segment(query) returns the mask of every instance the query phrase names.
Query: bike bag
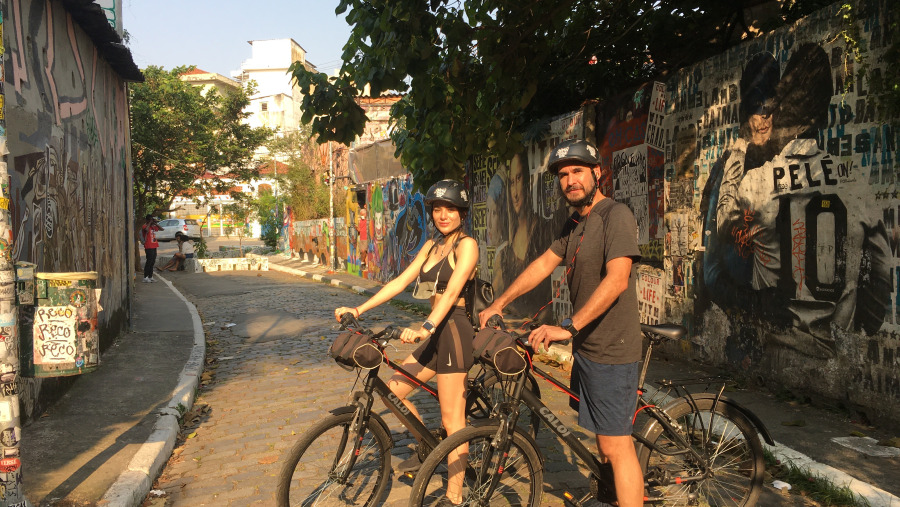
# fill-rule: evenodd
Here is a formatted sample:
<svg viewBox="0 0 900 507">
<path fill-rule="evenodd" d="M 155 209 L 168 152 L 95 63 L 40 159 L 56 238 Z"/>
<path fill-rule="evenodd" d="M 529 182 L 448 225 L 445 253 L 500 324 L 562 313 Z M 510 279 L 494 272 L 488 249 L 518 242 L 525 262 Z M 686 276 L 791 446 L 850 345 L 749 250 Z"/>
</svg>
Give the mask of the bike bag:
<svg viewBox="0 0 900 507">
<path fill-rule="evenodd" d="M 368 335 L 350 331 L 346 331 L 341 333 L 336 337 L 329 350 L 329 355 L 339 364 L 351 368 L 360 367 L 358 368 L 370 369 L 378 367 L 381 363 L 383 359 L 382 353 L 377 346 L 373 343 Z"/>
<path fill-rule="evenodd" d="M 523 354 L 518 350 L 514 337 L 503 331 L 487 327 L 476 333 L 473 344 L 474 357 L 493 365 L 498 372 L 508 375 L 518 374 L 525 370 L 527 363 Z"/>
</svg>

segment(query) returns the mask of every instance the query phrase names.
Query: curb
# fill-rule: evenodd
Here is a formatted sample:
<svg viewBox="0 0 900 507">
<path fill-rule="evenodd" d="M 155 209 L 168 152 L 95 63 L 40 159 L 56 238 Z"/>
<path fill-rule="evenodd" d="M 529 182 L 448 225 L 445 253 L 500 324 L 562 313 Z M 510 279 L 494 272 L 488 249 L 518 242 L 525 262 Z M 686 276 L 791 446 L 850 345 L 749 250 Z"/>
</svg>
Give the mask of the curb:
<svg viewBox="0 0 900 507">
<path fill-rule="evenodd" d="M 179 418 L 192 407 L 203 370 L 205 354 L 205 335 L 200 317 L 195 306 L 191 303 L 167 280 L 161 276 L 155 275 L 161 280 L 185 303 L 192 317 L 194 337 L 194 344 L 190 355 L 179 377 L 178 383 L 166 408 L 160 410 L 160 416 L 147 440 L 139 449 L 128 465 L 97 504 L 106 507 L 138 507 L 149 493 L 153 482 L 172 453 L 179 428 Z"/>
<path fill-rule="evenodd" d="M 864 482 L 838 469 L 815 461 L 811 458 L 776 441 L 774 447 L 763 442 L 763 446 L 773 454 L 775 458 L 784 463 L 789 463 L 798 468 L 806 470 L 810 475 L 826 479 L 838 486 L 845 486 L 857 496 L 867 501 L 869 507 L 900 507 L 900 498 L 874 486 Z"/>
<path fill-rule="evenodd" d="M 372 289 L 350 284 L 341 280 L 336 278 L 332 278 L 294 268 L 287 267 L 272 263 L 269 263 L 269 270 L 283 272 L 289 274 L 306 278 L 316 281 L 351 290 L 361 294 L 369 294 L 373 295 L 377 292 Z"/>
</svg>

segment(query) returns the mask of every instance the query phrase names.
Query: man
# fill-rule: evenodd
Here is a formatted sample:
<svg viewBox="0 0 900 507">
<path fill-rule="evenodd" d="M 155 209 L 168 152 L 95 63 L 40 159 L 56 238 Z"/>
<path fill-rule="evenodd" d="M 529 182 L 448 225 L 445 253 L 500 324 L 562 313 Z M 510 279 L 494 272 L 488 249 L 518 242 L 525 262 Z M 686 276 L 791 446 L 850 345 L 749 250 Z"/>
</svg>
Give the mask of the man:
<svg viewBox="0 0 900 507">
<path fill-rule="evenodd" d="M 597 148 L 585 140 L 570 140 L 559 144 L 550 155 L 548 170 L 558 177 L 565 199 L 575 211 L 549 249 L 529 265 L 494 303 L 479 315 L 482 327 L 492 315 L 498 314 L 516 298 L 534 288 L 565 260 L 567 281 L 575 313 L 558 326 L 544 325 L 531 332 L 529 339 L 536 350 L 552 342 L 573 339 L 573 355 L 572 388 L 579 396 L 579 425 L 595 433 L 600 454 L 613 468 L 618 505 L 622 507 L 638 506 L 643 504 L 643 478 L 631 438 L 632 424 L 631 420 L 636 403 L 642 342 L 636 291 L 636 263 L 640 258 L 635 217 L 627 206 L 607 198 L 599 191 L 600 168 Z"/>
<path fill-rule="evenodd" d="M 145 223 L 141 229 L 141 239 L 145 252 L 146 261 L 144 267 L 144 274 L 143 283 L 149 283 L 157 281 L 153 277 L 153 271 L 155 264 L 157 254 L 158 242 L 155 236 L 155 232 L 162 230 L 152 215 L 148 214 L 145 218 Z"/>
<path fill-rule="evenodd" d="M 826 359 L 836 357 L 843 331 L 863 330 L 870 336 L 878 332 L 884 323 L 886 309 L 891 305 L 891 251 L 882 208 L 874 203 L 871 187 L 859 182 L 859 176 L 846 169 L 844 163 L 819 147 L 818 136 L 827 128 L 832 97 L 830 58 L 817 43 L 805 43 L 795 49 L 786 66 L 777 90 L 778 101 L 781 105 L 776 135 L 784 140 L 783 149 L 770 161 L 745 173 L 741 179 L 729 208 L 720 203 L 720 216 L 735 223 L 749 244 L 752 264 L 752 288 L 764 294 L 780 294 L 793 329 L 773 329 L 765 335 L 766 343 L 796 350 L 804 356 Z"/>
</svg>

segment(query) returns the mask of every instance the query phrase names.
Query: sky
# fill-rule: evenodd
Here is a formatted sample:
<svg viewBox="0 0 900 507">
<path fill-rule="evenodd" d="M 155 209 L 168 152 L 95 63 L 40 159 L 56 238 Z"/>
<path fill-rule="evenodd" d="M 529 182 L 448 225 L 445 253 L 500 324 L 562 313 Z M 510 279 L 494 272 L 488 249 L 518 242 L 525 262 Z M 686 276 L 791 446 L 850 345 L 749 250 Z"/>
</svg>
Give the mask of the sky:
<svg viewBox="0 0 900 507">
<path fill-rule="evenodd" d="M 253 1 L 221 0 L 123 0 L 123 26 L 130 36 L 128 45 L 139 68 L 154 65 L 170 69 L 180 65 L 195 65 L 200 69 L 230 77 L 232 71 L 239 70 L 242 62 L 251 57 L 250 40 L 293 38 L 306 52 L 307 60 L 321 71 L 329 74 L 341 66 L 342 49 L 349 36 L 350 28 L 345 21 L 334 13 L 339 0 L 257 0 Z"/>
</svg>

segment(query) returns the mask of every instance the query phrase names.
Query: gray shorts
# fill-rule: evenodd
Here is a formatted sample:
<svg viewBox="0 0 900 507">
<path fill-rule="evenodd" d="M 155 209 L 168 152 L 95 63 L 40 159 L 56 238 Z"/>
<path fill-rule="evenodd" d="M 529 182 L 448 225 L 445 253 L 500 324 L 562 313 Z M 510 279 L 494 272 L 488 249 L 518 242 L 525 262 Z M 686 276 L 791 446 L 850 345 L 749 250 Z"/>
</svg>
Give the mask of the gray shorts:
<svg viewBox="0 0 900 507">
<path fill-rule="evenodd" d="M 575 352 L 571 380 L 571 388 L 580 397 L 580 403 L 573 400 L 569 403 L 578 411 L 578 425 L 596 434 L 607 436 L 626 436 L 632 433 L 632 422 L 637 402 L 637 393 L 640 368 L 640 362 L 624 364 L 603 364 L 594 362 Z"/>
</svg>

